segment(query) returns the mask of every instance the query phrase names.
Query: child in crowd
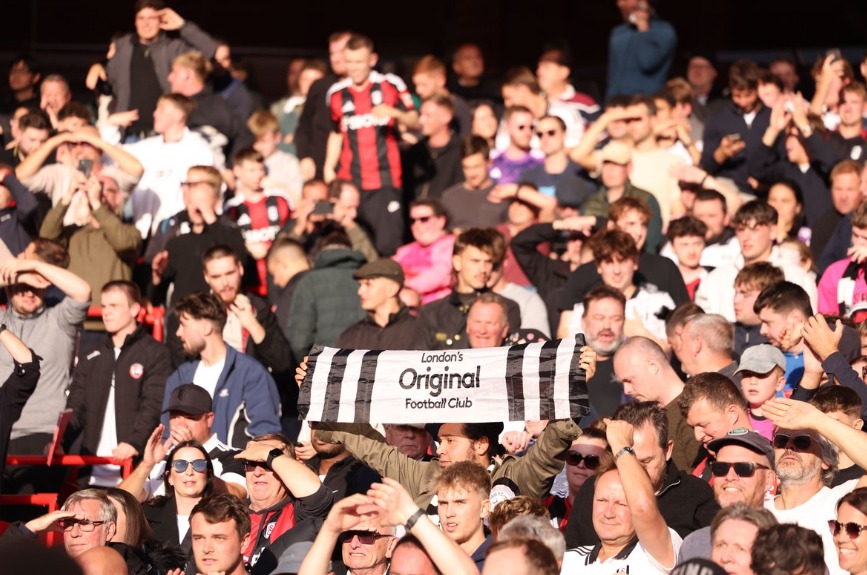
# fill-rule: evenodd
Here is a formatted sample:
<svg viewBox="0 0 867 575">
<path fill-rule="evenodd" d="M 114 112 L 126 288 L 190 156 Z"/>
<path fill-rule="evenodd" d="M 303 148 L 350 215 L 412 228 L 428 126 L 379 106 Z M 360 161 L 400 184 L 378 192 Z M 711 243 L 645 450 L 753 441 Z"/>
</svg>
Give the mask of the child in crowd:
<svg viewBox="0 0 867 575">
<path fill-rule="evenodd" d="M 293 209 L 297 207 L 303 183 L 297 157 L 278 148 L 282 138 L 278 119 L 270 112 L 261 110 L 252 114 L 248 122 L 248 126 L 255 138 L 253 148 L 263 155 L 267 173 L 264 183 L 265 188 L 280 190 L 290 202 Z"/>
<path fill-rule="evenodd" d="M 764 403 L 778 396 L 782 391 L 786 383 L 785 374 L 786 361 L 785 357 L 779 349 L 768 344 L 762 344 L 747 348 L 743 353 L 737 372 L 741 374 L 741 387 L 744 395 L 749 405 L 748 411 L 750 422 L 753 429 L 769 439 L 773 439 L 773 429 L 774 425 L 771 420 L 764 417 L 762 407 Z"/>
</svg>

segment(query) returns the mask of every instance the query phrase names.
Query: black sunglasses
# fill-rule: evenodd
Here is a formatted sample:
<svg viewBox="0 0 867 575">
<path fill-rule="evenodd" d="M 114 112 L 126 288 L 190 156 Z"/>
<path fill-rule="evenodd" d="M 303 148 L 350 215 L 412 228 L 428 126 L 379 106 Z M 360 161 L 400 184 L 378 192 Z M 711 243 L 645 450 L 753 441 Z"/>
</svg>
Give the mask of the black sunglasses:
<svg viewBox="0 0 867 575">
<path fill-rule="evenodd" d="M 778 449 L 788 449 L 792 446 L 794 451 L 803 452 L 809 451 L 813 442 L 813 438 L 808 435 L 797 435 L 793 437 L 782 433 L 777 433 L 773 439 L 773 446 Z"/>
<path fill-rule="evenodd" d="M 728 475 L 730 469 L 733 467 L 737 476 L 742 477 L 752 477 L 755 473 L 757 469 L 770 469 L 770 467 L 753 462 L 725 462 L 715 461 L 711 463 L 711 472 L 716 477 L 724 477 Z"/>
<path fill-rule="evenodd" d="M 558 134 L 558 131 L 554 129 L 549 129 L 551 130 L 543 131 L 536 131 L 536 135 L 538 138 L 542 138 L 544 136 L 552 137 Z"/>
<path fill-rule="evenodd" d="M 849 539 L 854 539 L 860 536 L 861 533 L 867 526 L 861 525 L 853 522 L 841 523 L 835 520 L 829 520 L 828 523 L 830 529 L 833 535 L 836 536 L 844 529 Z"/>
<path fill-rule="evenodd" d="M 365 545 L 373 545 L 377 540 L 386 536 L 377 532 L 354 530 L 341 532 L 340 541 L 344 544 L 352 541 L 353 537 L 357 537 L 360 544 Z"/>
<path fill-rule="evenodd" d="M 410 217 L 410 223 L 413 224 L 417 222 L 423 223 L 427 223 L 428 221 L 432 219 L 433 216 L 421 216 L 423 217 L 414 218 Z"/>
<path fill-rule="evenodd" d="M 254 471 L 256 467 L 259 467 L 266 471 L 272 471 L 271 467 L 268 463 L 259 461 L 243 460 L 243 464 L 246 472 L 250 472 Z"/>
<path fill-rule="evenodd" d="M 187 469 L 189 465 L 192 465 L 194 471 L 200 473 L 205 473 L 207 469 L 207 461 L 204 459 L 199 459 L 191 461 L 181 459 L 177 459 L 172 462 L 172 469 L 178 473 L 184 473 Z"/>
<path fill-rule="evenodd" d="M 585 466 L 589 469 L 594 470 L 600 466 L 600 459 L 598 455 L 585 455 L 573 450 L 567 451 L 566 460 L 567 465 L 576 466 L 583 461 Z"/>
</svg>

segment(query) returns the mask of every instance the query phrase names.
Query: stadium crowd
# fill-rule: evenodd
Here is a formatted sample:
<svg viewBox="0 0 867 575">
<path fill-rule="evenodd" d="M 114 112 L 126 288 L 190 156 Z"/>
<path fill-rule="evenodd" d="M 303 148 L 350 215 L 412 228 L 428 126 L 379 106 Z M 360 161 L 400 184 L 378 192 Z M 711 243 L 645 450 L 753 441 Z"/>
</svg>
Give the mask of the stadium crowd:
<svg viewBox="0 0 867 575">
<path fill-rule="evenodd" d="M 867 57 L 850 63 L 835 49 L 819 58 L 803 83 L 793 60 L 735 61 L 725 70 L 711 53 L 691 53 L 684 78 L 673 76 L 677 31 L 644 0 L 617 0 L 623 21 L 611 31 L 604 102 L 574 89 L 569 50 L 555 44 L 540 47 L 537 65 L 491 77 L 477 44 L 457 45 L 447 60 L 427 54 L 404 77 L 382 71 L 372 38 L 341 30 L 328 37 L 328 61 L 295 58 L 288 65 L 286 96 L 268 107 L 227 45 L 159 0 L 136 0 L 131 33 L 114 35 L 104 61 L 93 64 L 86 78 L 64 78 L 23 53 L 8 65 L 8 94 L 0 103 L 0 282 L 6 290 L 0 323 L 0 486 L 4 495 L 59 494 L 59 510 L 3 504 L 0 560 L 9 572 L 115 574 L 243 573 L 304 575 L 718 573 L 747 575 L 867 573 L 867 382 L 867 88 Z M 584 334 L 579 360 L 588 395 L 584 417 L 558 420 L 391 423 L 383 412 L 352 424 L 303 420 L 298 398 L 313 345 L 356 350 L 468 350 L 544 342 Z M 69 479 L 63 466 L 6 465 L 7 455 L 61 457 L 65 454 L 107 457 Z M 42 548 L 52 531 L 62 546 Z"/>
</svg>

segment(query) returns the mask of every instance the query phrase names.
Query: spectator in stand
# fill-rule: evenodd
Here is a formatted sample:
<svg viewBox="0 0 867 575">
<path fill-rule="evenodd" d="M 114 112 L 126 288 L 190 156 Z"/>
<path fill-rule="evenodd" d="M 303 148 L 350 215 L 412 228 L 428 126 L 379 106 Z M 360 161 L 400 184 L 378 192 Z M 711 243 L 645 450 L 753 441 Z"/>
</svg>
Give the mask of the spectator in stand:
<svg viewBox="0 0 867 575">
<path fill-rule="evenodd" d="M 708 117 L 705 127 L 701 166 L 710 174 L 717 177 L 731 178 L 742 192 L 751 192 L 752 187 L 747 181 L 749 174 L 748 158 L 761 146 L 761 141 L 770 123 L 771 110 L 764 107 L 757 95 L 759 68 L 755 63 L 745 60 L 740 60 L 731 65 L 729 76 L 729 88 L 731 92 L 731 100 Z"/>
<path fill-rule="evenodd" d="M 486 141 L 492 150 L 495 146 L 495 140 L 499 127 L 499 117 L 492 104 L 482 102 L 478 102 L 472 106 L 473 116 L 473 122 L 471 135 L 483 137 Z"/>
<path fill-rule="evenodd" d="M 433 480 L 431 488 L 436 493 L 438 518 L 447 536 L 457 543 L 464 552 L 471 557 L 479 570 L 483 569 L 487 549 L 493 542 L 492 536 L 485 533 L 485 521 L 488 517 L 491 509 L 490 493 L 491 489 L 491 476 L 483 466 L 474 461 L 460 461 L 448 466 Z"/>
<path fill-rule="evenodd" d="M 762 407 L 764 403 L 778 396 L 785 387 L 786 358 L 780 350 L 769 344 L 760 344 L 746 349 L 741 357 L 737 372 L 741 377 L 741 388 L 749 406 L 748 410 L 751 428 L 769 439 L 773 439 L 773 423 L 763 415 Z"/>
<path fill-rule="evenodd" d="M 58 204 L 47 213 L 40 229 L 41 237 L 58 241 L 68 250 L 70 259 L 68 270 L 89 282 L 93 295 L 93 305 L 101 305 L 101 293 L 104 285 L 116 280 L 127 281 L 132 279 L 133 268 L 139 255 L 142 242 L 141 234 L 133 224 L 124 224 L 120 217 L 123 206 L 123 194 L 114 175 L 118 172 L 115 167 L 104 169 L 98 178 L 92 175 L 85 183 L 76 178 Z"/>
<path fill-rule="evenodd" d="M 681 342 L 676 354 L 680 361 L 683 372 L 690 377 L 706 372 L 717 372 L 727 377 L 736 383 L 740 384 L 740 377 L 735 374 L 739 366 L 733 355 L 733 341 L 731 325 L 724 317 L 716 314 L 697 314 L 690 317 L 683 323 L 681 335 Z"/>
<path fill-rule="evenodd" d="M 299 118 L 294 141 L 299 159 L 302 178 L 305 182 L 315 178 L 320 179 L 324 178 L 323 169 L 327 154 L 327 142 L 333 129 L 330 104 L 325 97 L 332 85 L 345 78 L 347 71 L 344 50 L 346 44 L 353 32 L 342 30 L 330 34 L 328 42 L 329 60 L 331 71 L 310 85 L 305 105 Z"/>
<path fill-rule="evenodd" d="M 348 78 L 330 88 L 326 96 L 332 115 L 332 133 L 329 137 L 327 154 L 323 171 L 325 181 L 329 182 L 337 177 L 353 181 L 362 192 L 359 220 L 371 230 L 377 251 L 384 256 L 391 256 L 402 243 L 404 229 L 403 208 L 401 204 L 403 183 L 398 147 L 399 127 L 414 129 L 417 125 L 418 117 L 411 96 L 400 78 L 391 74 L 381 74 L 372 70 L 378 59 L 371 39 L 355 34 L 347 41 L 344 55 L 347 65 Z M 354 102 L 352 109 L 344 105 L 346 101 Z M 375 156 L 378 161 L 368 161 Z"/>
<path fill-rule="evenodd" d="M 818 309 L 819 313 L 848 316 L 856 304 L 867 299 L 867 282 L 863 262 L 867 253 L 867 203 L 863 203 L 851 214 L 851 241 L 850 256 L 846 258 L 835 262 L 828 267 L 822 275 L 818 288 Z"/>
<path fill-rule="evenodd" d="M 705 247 L 705 238 L 707 234 L 707 226 L 699 220 L 691 216 L 686 216 L 671 222 L 666 235 L 668 239 L 678 267 L 691 300 L 694 300 L 696 290 L 700 284 L 708 275 L 708 270 L 701 265 L 702 253 Z"/>
<path fill-rule="evenodd" d="M 365 257 L 359 252 L 351 249 L 349 239 L 343 234 L 336 232 L 322 238 L 312 270 L 304 274 L 295 287 L 286 331 L 295 358 L 304 358 L 313 345 L 335 345 L 340 335 L 351 325 L 365 317 L 358 294 L 358 284 L 352 274 L 365 263 Z"/>
<path fill-rule="evenodd" d="M 689 58 L 686 69 L 686 77 L 693 93 L 693 109 L 698 120 L 704 125 L 713 105 L 719 102 L 721 94 L 719 89 L 716 85 L 716 79 L 718 75 L 718 64 L 714 55 L 709 53 L 696 53 Z"/>
<path fill-rule="evenodd" d="M 542 334 L 546 339 L 550 337 L 550 330 L 546 307 L 544 302 L 538 294 L 531 290 L 509 281 L 506 277 L 505 262 L 494 267 L 488 284 L 492 291 L 518 304 L 522 320 L 521 324 L 514 327 L 514 331 L 523 330 L 534 330 Z M 500 233 L 502 245 L 498 250 L 506 250 L 505 239 Z"/>
<path fill-rule="evenodd" d="M 777 101 L 785 97 L 784 92 L 784 86 L 781 80 L 768 70 L 762 69 L 758 79 L 757 92 L 764 106 L 772 109 Z"/>
<path fill-rule="evenodd" d="M 161 0 L 138 0 L 133 7 L 135 32 L 121 36 L 114 41 L 115 51 L 104 68 L 113 94 L 112 109 L 116 112 L 135 111 L 138 115 L 131 125 L 126 128 L 125 141 L 131 143 L 148 136 L 153 126 L 151 118 L 161 95 L 171 91 L 168 77 L 174 58 L 184 52 L 195 49 L 200 50 L 208 58 L 214 57 L 218 42 L 193 23 L 184 19 Z"/>
<path fill-rule="evenodd" d="M 50 119 L 53 127 L 59 130 L 59 122 L 58 115 L 61 109 L 73 98 L 67 80 L 62 76 L 58 74 L 50 74 L 43 79 L 40 85 L 40 102 L 39 106 Z"/>
<path fill-rule="evenodd" d="M 768 262 L 757 262 L 744 266 L 738 273 L 735 279 L 735 294 L 733 302 L 735 319 L 734 328 L 734 351 L 739 357 L 748 347 L 768 342 L 765 336 L 760 333 L 761 327 L 761 321 L 758 315 L 754 310 L 754 304 L 760 293 L 768 286 L 784 281 L 785 277 L 782 271 Z"/>
<path fill-rule="evenodd" d="M 164 394 L 166 379 L 170 373 L 170 359 L 166 347 L 152 338 L 137 321 L 141 306 L 141 293 L 137 286 L 129 281 L 120 280 L 107 283 L 101 288 L 102 316 L 106 332 L 100 346 L 92 352 L 79 358 L 74 370 L 66 408 L 72 410 L 72 416 L 62 441 L 69 448 L 80 433 L 84 433 L 81 449 L 83 455 L 113 456 L 118 461 L 141 455 L 151 432 L 158 422 Z M 119 466 L 103 465 L 92 468 L 89 484 L 110 487 L 115 487 L 120 479 Z"/>
<path fill-rule="evenodd" d="M 833 207 L 826 180 L 835 162 L 831 151 L 823 137 L 821 124 L 816 121 L 811 122 L 807 114 L 807 104 L 802 99 L 786 96 L 776 103 L 771 112 L 769 124 L 762 137 L 761 145 L 752 151 L 748 161 L 748 169 L 751 176 L 763 182 L 792 181 L 801 189 L 806 224 L 810 225 Z M 784 145 L 787 158 L 781 159 L 776 151 L 780 148 L 780 137 Z"/>
<path fill-rule="evenodd" d="M 215 93 L 207 86 L 206 81 L 212 69 L 211 61 L 200 51 L 189 51 L 174 57 L 167 77 L 172 93 L 183 95 L 196 103 L 187 120 L 188 126 L 198 132 L 206 139 L 218 160 L 217 164 L 221 165 L 231 158 L 236 151 L 253 146 L 253 138 L 243 119 L 237 115 L 225 99 Z"/>
<path fill-rule="evenodd" d="M 268 188 L 280 190 L 281 194 L 290 202 L 290 206 L 297 206 L 303 183 L 301 177 L 298 159 L 292 154 L 281 149 L 280 144 L 283 138 L 280 126 L 276 117 L 268 111 L 258 110 L 252 114 L 246 124 L 255 138 L 253 148 L 263 156 L 266 170 L 266 175 L 263 185 Z"/>
<path fill-rule="evenodd" d="M 774 243 L 773 238 L 776 233 L 778 217 L 776 210 L 763 201 L 753 200 L 743 205 L 734 216 L 732 223 L 736 233 L 741 250 L 741 255 L 736 262 L 715 268 L 701 284 L 695 294 L 695 302 L 709 313 L 718 313 L 731 321 L 735 319 L 733 306 L 729 303 L 734 301 L 734 280 L 741 268 L 755 262 L 769 262 L 781 269 L 787 280 L 802 285 L 807 292 L 811 305 L 815 305 L 816 297 L 815 281 L 800 267 L 785 262 Z"/>
<path fill-rule="evenodd" d="M 863 403 L 857 393 L 851 389 L 840 385 L 828 385 L 823 387 L 810 399 L 810 403 L 823 413 L 857 430 L 863 429 L 864 421 L 861 417 Z M 864 469 L 858 465 L 847 455 L 841 452 L 839 456 L 838 468 L 830 485 L 833 488 L 850 480 L 860 478 L 864 473 Z"/>
<path fill-rule="evenodd" d="M 41 110 L 27 111 L 27 108 L 19 108 L 25 111 L 17 120 L 17 129 L 18 135 L 0 154 L 4 162 L 8 162 L 12 167 L 16 167 L 48 140 L 52 127 L 49 119 Z"/>
<path fill-rule="evenodd" d="M 802 329 L 807 320 L 813 315 L 812 306 L 808 296 L 804 289 L 798 285 L 787 281 L 765 287 L 754 302 L 754 310 L 761 320 L 761 334 L 765 336 L 770 344 L 778 348 L 784 353 L 786 360 L 785 376 L 786 380 L 785 391 L 787 396 L 798 386 L 804 374 L 806 342 L 803 337 Z"/>
<path fill-rule="evenodd" d="M 489 167 L 490 176 L 496 183 L 505 184 L 517 183 L 520 176 L 526 171 L 542 164 L 541 159 L 532 152 L 532 144 L 534 118 L 532 112 L 524 106 L 510 106 L 505 109 L 499 128 L 499 133 L 496 137 L 496 152 Z"/>
<path fill-rule="evenodd" d="M 455 110 L 454 103 L 451 97 L 441 94 L 432 94 L 421 103 L 419 122 L 422 138 L 405 153 L 403 161 L 403 171 L 405 178 L 405 196 L 415 199 L 440 199 L 445 190 L 461 182 L 463 177 L 461 166 L 461 137 L 452 127 Z"/>
<path fill-rule="evenodd" d="M 584 120 L 585 124 L 593 122 L 600 113 L 600 106 L 590 95 L 577 91 L 569 82 L 571 75 L 572 57 L 568 50 L 552 46 L 545 49 L 540 56 L 536 70 L 536 76 L 541 89 L 550 102 L 563 102 L 568 103 L 576 109 Z"/>
<path fill-rule="evenodd" d="M 438 96 L 443 97 L 452 103 L 453 118 L 449 121 L 449 126 L 457 137 L 459 141 L 470 135 L 472 126 L 472 112 L 470 106 L 465 99 L 460 96 L 450 93 L 446 87 L 447 79 L 447 71 L 445 63 L 435 56 L 427 55 L 418 60 L 412 70 L 412 81 L 415 87 L 418 98 L 423 102 Z"/>
<path fill-rule="evenodd" d="M 830 186 L 833 209 L 830 209 L 812 225 L 811 249 L 816 259 L 820 273 L 824 271 L 830 264 L 846 255 L 845 251 L 850 246 L 849 241 L 851 232 L 850 215 L 862 203 L 861 178 L 864 167 L 861 163 L 851 160 L 843 160 L 832 168 L 830 175 Z M 862 186 L 867 192 L 867 172 Z"/>
<path fill-rule="evenodd" d="M 463 142 L 461 152 L 464 181 L 444 191 L 441 200 L 448 216 L 448 222 L 453 232 L 458 233 L 473 227 L 495 227 L 506 220 L 507 205 L 498 198 L 492 200 L 490 194 L 495 188 L 495 183 L 490 175 L 491 165 L 489 158 L 490 150 L 482 137 L 472 136 Z"/>
<path fill-rule="evenodd" d="M 0 239 L 13 256 L 17 256 L 24 251 L 31 240 L 32 221 L 38 208 L 38 202 L 32 193 L 16 178 L 14 170 L 8 165 L 0 164 Z"/>
<path fill-rule="evenodd" d="M 775 241 L 778 245 L 789 239 L 794 239 L 809 244 L 811 237 L 811 229 L 805 226 L 804 200 L 802 191 L 798 183 L 784 179 L 773 184 L 768 193 L 768 204 L 778 212 L 778 220 Z"/>
<path fill-rule="evenodd" d="M 863 533 L 861 526 L 867 523 L 867 490 L 863 489 L 857 489 L 843 497 L 837 502 L 835 519 L 829 521 L 829 527 L 832 531 L 840 567 L 848 573 L 861 573 L 867 566 L 860 540 Z"/>
<path fill-rule="evenodd" d="M 182 186 L 184 198 L 185 210 L 161 222 L 154 237 L 149 243 L 145 261 L 150 261 L 152 268 L 148 299 L 155 304 L 164 303 L 169 284 L 174 284 L 173 302 L 192 292 L 208 290 L 208 286 L 201 272 L 201 259 L 206 250 L 215 245 L 228 245 L 235 254 L 246 259 L 246 250 L 241 232 L 226 216 L 218 216 L 221 185 L 223 181 L 218 170 L 210 166 L 193 166 L 188 171 Z"/>
<path fill-rule="evenodd" d="M 480 294 L 487 292 L 493 268 L 502 264 L 504 256 L 499 233 L 493 229 L 472 228 L 460 234 L 456 239 L 452 262 L 456 277 L 456 282 L 451 293 L 422 307 L 419 317 L 418 327 L 413 347 L 424 350 L 445 349 L 466 349 L 469 345 L 466 335 L 467 315 L 470 306 Z M 521 326 L 519 305 L 510 300 L 505 300 L 508 307 L 508 324 L 512 326 Z"/>
<path fill-rule="evenodd" d="M 250 519 L 243 503 L 235 497 L 227 494 L 221 494 L 201 501 L 190 513 L 190 530 L 192 534 L 194 562 L 198 571 L 220 573 L 227 575 L 245 575 L 247 571 L 243 550 L 251 542 Z"/>
<path fill-rule="evenodd" d="M 232 61 L 231 48 L 225 41 L 220 41 L 212 61 L 213 68 L 209 83 L 215 94 L 221 97 L 227 102 L 234 113 L 245 122 L 249 119 L 255 109 L 260 109 L 262 104 L 260 95 L 252 92 L 243 81 L 247 77 L 239 72 L 243 64 L 239 67 Z"/>
<path fill-rule="evenodd" d="M 826 129 L 835 130 L 840 123 L 839 106 L 841 102 L 841 90 L 854 80 L 854 70 L 848 61 L 841 56 L 839 50 L 833 49 L 824 55 L 817 58 L 811 70 L 816 88 L 810 106 L 810 111 L 816 116 L 820 117 Z"/>
<path fill-rule="evenodd" d="M 847 159 L 863 163 L 867 157 L 867 140 L 864 133 L 865 125 L 863 114 L 864 105 L 867 100 L 867 89 L 862 82 L 853 81 L 842 88 L 840 94 L 840 102 L 838 107 L 840 122 L 836 130 L 831 132 L 828 139 L 828 145 L 831 149 L 835 162 Z"/>
<path fill-rule="evenodd" d="M 353 277 L 359 282 L 358 293 L 362 309 L 367 312 L 365 318 L 347 328 L 341 335 L 337 342 L 337 347 L 349 349 L 367 349 L 376 350 L 403 349 L 414 336 L 417 320 L 401 302 L 398 296 L 404 284 L 404 273 L 399 263 L 389 259 L 383 259 L 365 264 L 354 272 Z"/>
<path fill-rule="evenodd" d="M 26 403 L 35 390 L 40 376 L 39 359 L 18 337 L 7 329 L 0 332 L 0 343 L 10 355 L 13 361 L 13 370 L 0 389 L 0 439 L 0 488 L 2 486 L 11 431 L 13 426 L 18 420 Z"/>
<path fill-rule="evenodd" d="M 422 299 L 422 304 L 426 304 L 445 296 L 450 292 L 451 284 L 452 259 L 455 236 L 446 231 L 447 219 L 445 208 L 435 199 L 420 199 L 411 204 L 409 214 L 410 228 L 414 241 L 399 248 L 393 257 L 403 268 L 406 286 L 418 292 Z"/>
<path fill-rule="evenodd" d="M 272 278 L 276 289 L 269 290 L 269 300 L 275 308 L 274 312 L 277 322 L 287 339 L 289 339 L 287 328 L 294 290 L 304 273 L 310 269 L 310 264 L 302 245 L 297 241 L 287 237 L 278 236 L 269 250 L 267 258 L 268 271 Z"/>
<path fill-rule="evenodd" d="M 452 70 L 454 74 L 452 81 L 448 85 L 449 92 L 460 96 L 472 104 L 481 101 L 492 104 L 501 103 L 500 89 L 495 80 L 485 74 L 485 65 L 484 56 L 480 47 L 474 43 L 464 43 L 455 49 L 452 59 Z"/>
<path fill-rule="evenodd" d="M 128 146 L 126 150 L 141 161 L 144 166 L 144 175 L 132 193 L 131 201 L 134 221 L 144 239 L 152 235 L 161 222 L 181 210 L 183 203 L 183 188 L 184 178 L 190 168 L 197 165 L 222 167 L 222 161 L 217 162 L 211 148 L 201 135 L 190 131 L 188 121 L 196 105 L 191 99 L 179 94 L 167 94 L 159 98 L 154 113 L 154 130 L 158 135 L 147 138 Z"/>
<path fill-rule="evenodd" d="M 264 155 L 251 148 L 239 150 L 233 157 L 233 173 L 235 181 L 235 196 L 225 204 L 224 209 L 227 216 L 236 223 L 243 236 L 246 250 L 255 262 L 258 277 L 256 283 L 259 287 L 256 293 L 260 296 L 266 296 L 268 281 L 265 257 L 271 244 L 287 221 L 291 210 L 289 203 L 283 195 L 277 190 L 265 188 L 266 166 Z"/>
<path fill-rule="evenodd" d="M 565 528 L 572 510 L 575 497 L 588 478 L 596 476 L 605 454 L 611 455 L 604 430 L 591 426 L 584 429 L 582 435 L 572 443 L 566 457 L 566 465 L 564 469 L 568 487 L 567 495 L 563 497 L 552 494 L 545 499 L 545 504 L 553 522 L 562 532 Z"/>
<path fill-rule="evenodd" d="M 702 144 L 697 144 L 690 133 L 691 127 L 683 111 L 671 90 L 667 86 L 664 90 L 653 95 L 653 103 L 656 110 L 652 119 L 653 134 L 659 149 L 669 152 L 690 166 L 699 163 L 701 153 L 699 148 Z M 691 99 L 685 98 L 685 106 L 691 106 Z M 671 162 L 670 156 L 660 156 L 667 159 Z M 683 203 L 682 198 L 679 203 Z"/>
<path fill-rule="evenodd" d="M 215 414 L 213 429 L 220 441 L 238 447 L 244 445 L 246 438 L 279 431 L 279 397 L 272 377 L 260 363 L 244 354 L 238 352 L 223 340 L 223 332 L 227 317 L 223 302 L 214 294 L 193 293 L 181 298 L 176 307 L 179 322 L 178 335 L 188 356 L 200 358 L 182 364 L 167 379 L 163 406 L 167 409 L 174 389 L 190 381 L 206 389 L 214 400 L 213 410 Z M 169 415 L 164 412 L 161 422 L 168 427 Z"/>
<path fill-rule="evenodd" d="M 32 57 L 24 53 L 15 55 L 9 62 L 8 73 L 8 85 L 10 92 L 0 102 L 0 113 L 11 114 L 16 108 L 23 107 L 34 109 L 39 108 L 38 86 L 41 79 L 41 73 L 39 63 Z"/>
<path fill-rule="evenodd" d="M 701 265 L 711 268 L 716 268 L 731 263 L 736 260 L 740 252 L 740 248 L 734 230 L 730 225 L 730 215 L 727 199 L 723 194 L 717 191 L 708 189 L 702 189 L 696 193 L 692 206 L 691 215 L 703 223 L 707 228 L 705 246 L 702 252 Z M 668 255 L 667 248 L 663 248 L 662 253 Z"/>
<path fill-rule="evenodd" d="M 539 221 L 541 209 L 527 200 L 530 196 L 537 197 L 535 187 L 530 184 L 522 183 L 515 191 L 515 196 L 522 196 L 526 199 L 511 198 L 508 202 L 507 221 L 497 226 L 497 230 L 502 234 L 507 242 L 511 241 L 513 237 Z M 510 244 L 507 249 L 503 267 L 504 276 L 506 280 L 521 287 L 530 287 L 532 284 L 523 271 L 516 260 Z M 546 221 L 549 219 L 546 214 Z"/>
<path fill-rule="evenodd" d="M 561 571 L 555 555 L 548 546 L 538 540 L 524 537 L 515 537 L 517 538 L 497 542 L 489 548 L 486 563 L 488 567 L 483 573 L 493 575 L 507 571 L 516 575 L 555 575 Z"/>
<path fill-rule="evenodd" d="M 277 101 L 271 106 L 270 111 L 278 120 L 278 128 L 281 133 L 281 140 L 279 144 L 280 151 L 297 158 L 297 146 L 295 139 L 303 109 L 308 104 L 307 97 L 313 84 L 329 73 L 328 66 L 322 59 L 311 59 L 307 60 L 295 58 L 290 61 L 287 77 L 289 88 L 289 95 Z"/>
</svg>

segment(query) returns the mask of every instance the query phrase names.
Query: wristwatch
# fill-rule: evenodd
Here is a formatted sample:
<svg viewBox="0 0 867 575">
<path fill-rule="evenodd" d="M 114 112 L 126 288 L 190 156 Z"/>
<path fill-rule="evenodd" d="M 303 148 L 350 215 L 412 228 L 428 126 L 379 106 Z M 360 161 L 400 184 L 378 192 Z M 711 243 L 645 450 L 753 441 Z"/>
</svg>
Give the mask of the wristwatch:
<svg viewBox="0 0 867 575">
<path fill-rule="evenodd" d="M 406 531 L 410 532 L 417 522 L 425 513 L 424 509 L 419 508 L 407 521 L 404 526 Z"/>
<path fill-rule="evenodd" d="M 622 456 L 628 453 L 634 456 L 635 456 L 635 452 L 633 448 L 627 446 L 618 451 L 614 456 L 614 460 L 615 462 Z"/>
<path fill-rule="evenodd" d="M 268 453 L 266 461 L 268 467 L 272 467 L 272 463 L 275 458 L 285 455 L 284 451 L 278 448 L 274 448 Z"/>
</svg>

